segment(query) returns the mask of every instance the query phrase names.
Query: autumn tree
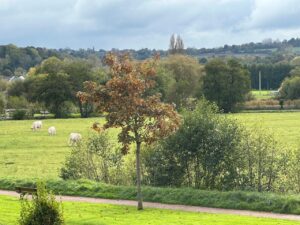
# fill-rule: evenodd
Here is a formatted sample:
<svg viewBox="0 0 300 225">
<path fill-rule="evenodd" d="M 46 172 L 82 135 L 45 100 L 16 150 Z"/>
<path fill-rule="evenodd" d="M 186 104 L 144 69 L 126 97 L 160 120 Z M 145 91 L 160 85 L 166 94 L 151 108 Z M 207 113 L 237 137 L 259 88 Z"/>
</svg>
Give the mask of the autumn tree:
<svg viewBox="0 0 300 225">
<path fill-rule="evenodd" d="M 99 111 L 106 112 L 106 122 L 104 125 L 104 129 L 115 127 L 121 128 L 118 137 L 119 142 L 122 143 L 122 150 L 123 154 L 127 154 L 133 142 L 136 148 L 136 164 L 137 190 L 138 210 L 143 209 L 142 201 L 141 186 L 140 155 L 141 147 L 142 143 L 149 144 L 158 139 L 164 138 L 176 130 L 180 123 L 180 118 L 172 105 L 161 102 L 159 94 L 149 94 L 151 89 L 155 87 L 155 79 L 156 74 L 155 67 L 157 63 L 158 57 L 151 60 L 140 62 L 133 62 L 127 55 L 117 56 L 111 53 L 105 57 L 105 63 L 110 67 L 112 78 L 104 85 L 98 85 L 94 82 L 85 82 L 86 92 L 79 92 L 78 95 L 83 102 L 92 100 L 98 107 Z"/>
</svg>

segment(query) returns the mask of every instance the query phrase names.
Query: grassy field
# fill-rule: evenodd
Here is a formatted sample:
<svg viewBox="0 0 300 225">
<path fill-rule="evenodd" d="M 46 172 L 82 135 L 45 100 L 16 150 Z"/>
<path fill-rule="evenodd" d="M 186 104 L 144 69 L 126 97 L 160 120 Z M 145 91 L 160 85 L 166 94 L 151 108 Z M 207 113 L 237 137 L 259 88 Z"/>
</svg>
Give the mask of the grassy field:
<svg viewBox="0 0 300 225">
<path fill-rule="evenodd" d="M 20 121 L 0 121 L 0 177 L 20 177 L 25 178 L 29 177 L 52 178 L 57 177 L 62 163 L 65 159 L 66 154 L 71 149 L 68 145 L 68 139 L 71 132 L 80 132 L 85 138 L 92 132 L 91 127 L 92 122 L 104 120 L 97 118 L 90 118 L 88 119 L 64 119 L 54 120 L 56 119 L 43 120 L 43 127 L 41 131 L 34 132 L 30 129 L 33 121 L 28 120 Z M 51 126 L 55 126 L 57 130 L 57 136 L 49 136 L 46 129 Z"/>
<path fill-rule="evenodd" d="M 270 99 L 274 97 L 272 94 L 272 91 L 266 90 L 258 91 L 260 90 L 253 90 L 251 91 L 252 95 L 256 98 L 255 99 L 261 100 L 259 99 Z"/>
<path fill-rule="evenodd" d="M 263 113 L 254 113 L 242 113 L 229 115 L 237 119 L 247 126 L 260 126 L 258 127 L 267 128 L 271 132 L 284 144 L 288 146 L 299 147 L 300 145 L 300 112 L 281 112 Z"/>
<path fill-rule="evenodd" d="M 64 215 L 67 225 L 183 225 L 245 225 L 299 225 L 300 223 L 296 221 L 280 220 L 258 218 L 242 216 L 230 215 L 199 213 L 153 209 L 146 209 L 142 211 L 137 211 L 135 207 L 121 206 L 102 204 L 74 203 L 75 202 L 63 202 Z M 0 225 L 16 225 L 19 215 L 19 203 L 16 198 L 0 196 Z"/>
<path fill-rule="evenodd" d="M 32 121 L 0 121 L 0 177 L 11 178 L 45 178 L 49 179 L 58 177 L 60 168 L 65 159 L 66 154 L 71 150 L 68 144 L 68 137 L 71 132 L 80 132 L 84 138 L 92 132 L 90 128 L 92 123 L 96 121 L 103 122 L 103 118 L 91 118 L 87 119 L 63 119 L 57 120 L 51 119 L 43 121 L 43 130 L 34 133 L 30 129 Z M 230 115 L 248 126 L 255 124 L 268 128 L 277 135 L 284 144 L 289 145 L 298 146 L 300 138 L 300 112 L 284 112 L 280 113 L 243 113 Z M 50 126 L 55 126 L 57 129 L 57 135 L 52 137 L 48 136 L 47 129 Z M 116 134 L 116 129 L 110 132 L 112 136 Z"/>
</svg>

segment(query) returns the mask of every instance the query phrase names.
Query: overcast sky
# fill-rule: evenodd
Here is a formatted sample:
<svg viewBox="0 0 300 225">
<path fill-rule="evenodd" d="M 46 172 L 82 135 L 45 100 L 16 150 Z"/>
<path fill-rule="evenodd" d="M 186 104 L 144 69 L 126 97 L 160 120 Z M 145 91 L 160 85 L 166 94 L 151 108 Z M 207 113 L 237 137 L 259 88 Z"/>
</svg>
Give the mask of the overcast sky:
<svg viewBox="0 0 300 225">
<path fill-rule="evenodd" d="M 109 49 L 114 48 L 124 49 L 131 48 L 137 49 L 146 48 L 167 49 L 171 33 L 181 34 L 186 47 L 217 47 L 226 44 L 238 44 L 250 42 L 258 42 L 266 38 L 281 39 L 288 39 L 292 37 L 300 37 L 300 0 L 294 0 L 125 0 L 0 0 L 0 45 L 12 43 L 21 46 L 38 46 L 54 48 L 63 48 L 68 47 L 76 49 L 83 48 Z"/>
</svg>

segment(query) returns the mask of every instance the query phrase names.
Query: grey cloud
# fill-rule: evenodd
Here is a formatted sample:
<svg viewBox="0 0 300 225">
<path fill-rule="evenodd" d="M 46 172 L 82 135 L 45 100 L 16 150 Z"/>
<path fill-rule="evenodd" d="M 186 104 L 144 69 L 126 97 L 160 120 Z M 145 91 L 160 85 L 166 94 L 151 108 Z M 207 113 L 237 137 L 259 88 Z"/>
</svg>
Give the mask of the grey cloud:
<svg viewBox="0 0 300 225">
<path fill-rule="evenodd" d="M 300 28 L 300 5 L 298 0 L 256 0 L 254 9 L 248 19 L 244 21 L 245 22 L 240 25 L 245 28 L 256 29 L 264 29 L 268 30 L 277 29 Z"/>
<path fill-rule="evenodd" d="M 43 0 L 36 1 L 31 0 L 0 0 L 0 25 L 1 29 L 0 44 L 14 43 L 18 45 L 30 45 L 52 47 L 62 47 L 81 48 L 92 47 L 108 49 L 113 48 L 167 48 L 170 35 L 177 32 L 183 37 L 186 46 L 203 47 L 208 47 L 252 41 L 258 41 L 266 37 L 283 38 L 296 33 L 290 28 L 299 26 L 297 21 L 300 14 L 295 0 L 285 0 L 285 2 L 277 0 L 166 0 L 149 0 L 145 1 L 133 0 L 56 0 L 49 1 Z M 292 10 L 288 5 L 295 5 Z"/>
</svg>

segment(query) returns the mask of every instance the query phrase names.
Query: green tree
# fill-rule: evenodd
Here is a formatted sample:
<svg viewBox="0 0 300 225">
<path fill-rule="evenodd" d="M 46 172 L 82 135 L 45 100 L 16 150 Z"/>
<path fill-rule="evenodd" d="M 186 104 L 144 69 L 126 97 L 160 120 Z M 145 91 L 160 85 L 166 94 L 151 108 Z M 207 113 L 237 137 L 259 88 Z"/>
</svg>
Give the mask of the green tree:
<svg viewBox="0 0 300 225">
<path fill-rule="evenodd" d="M 64 73 L 65 73 L 69 75 L 69 79 L 72 91 L 73 100 L 72 101 L 78 106 L 80 111 L 81 117 L 88 117 L 91 110 L 91 104 L 86 103 L 82 103 L 76 95 L 78 91 L 83 91 L 83 83 L 86 81 L 96 81 L 97 78 L 96 75 L 92 69 L 92 65 L 86 61 L 82 60 L 69 60 L 64 62 L 63 69 Z"/>
<path fill-rule="evenodd" d="M 43 61 L 40 66 L 37 67 L 37 74 L 56 74 L 63 71 L 63 61 L 62 61 L 58 58 L 53 56 Z"/>
<path fill-rule="evenodd" d="M 158 78 L 163 77 L 163 73 L 165 72 L 169 73 L 168 77 L 169 75 L 170 82 L 163 87 L 164 99 L 167 102 L 176 104 L 177 108 L 180 108 L 184 106 L 188 98 L 193 98 L 201 95 L 203 83 L 204 67 L 197 62 L 197 60 L 191 57 L 182 55 L 171 55 L 163 60 L 162 60 L 160 64 L 163 70 L 158 71 Z"/>
<path fill-rule="evenodd" d="M 20 97 L 20 96 L 24 95 L 25 92 L 24 81 L 20 80 L 15 80 L 17 81 L 10 82 L 8 86 L 7 91 L 8 96 L 16 96 Z"/>
<path fill-rule="evenodd" d="M 71 97 L 68 95 L 68 100 L 75 104 L 79 109 L 81 117 L 88 117 L 90 112 L 92 111 L 93 107 L 92 103 L 83 103 L 77 98 L 76 93 L 79 91 L 83 91 L 83 82 L 88 81 L 93 81 L 102 82 L 104 78 L 104 72 L 99 70 L 100 69 L 87 60 L 75 59 L 66 59 L 62 61 L 56 57 L 50 57 L 42 62 L 41 64 L 34 69 L 30 69 L 29 76 L 37 75 L 42 74 L 47 74 L 53 77 L 63 73 L 68 76 L 68 80 L 65 83 L 69 82 L 68 86 L 68 91 L 71 90 Z M 100 73 L 103 76 L 99 76 Z M 36 87 L 31 87 L 34 89 Z M 30 95 L 30 93 L 27 94 Z"/>
<path fill-rule="evenodd" d="M 5 80 L 0 78 L 0 92 L 2 92 L 6 91 L 7 87 L 8 87 L 8 82 Z"/>
<path fill-rule="evenodd" d="M 26 109 L 28 105 L 28 102 L 24 96 L 19 96 L 21 97 L 15 96 L 9 96 L 7 99 L 7 108 L 10 109 Z"/>
<path fill-rule="evenodd" d="M 294 100 L 295 99 L 299 99 L 300 97 L 300 76 L 294 76 L 296 77 L 287 78 L 284 80 L 280 88 L 279 94 L 280 96 L 280 98 L 286 99 L 290 99 Z"/>
<path fill-rule="evenodd" d="M 36 102 L 36 101 L 44 104 L 50 111 L 54 113 L 56 118 L 60 118 L 64 116 L 65 112 L 64 105 L 67 101 L 72 101 L 72 91 L 68 75 L 64 73 L 54 73 L 52 74 L 36 75 L 36 77 L 32 79 L 29 85 L 28 90 L 30 90 L 30 97 L 31 101 Z"/>
<path fill-rule="evenodd" d="M 248 71 L 240 64 L 235 60 L 230 60 L 226 62 L 222 60 L 218 59 L 214 59 L 207 63 L 205 67 L 206 74 L 204 77 L 204 95 L 207 99 L 216 103 L 220 109 L 224 110 L 224 112 L 230 112 L 235 111 L 238 103 L 244 103 L 246 96 L 250 90 L 250 76 Z"/>
</svg>

